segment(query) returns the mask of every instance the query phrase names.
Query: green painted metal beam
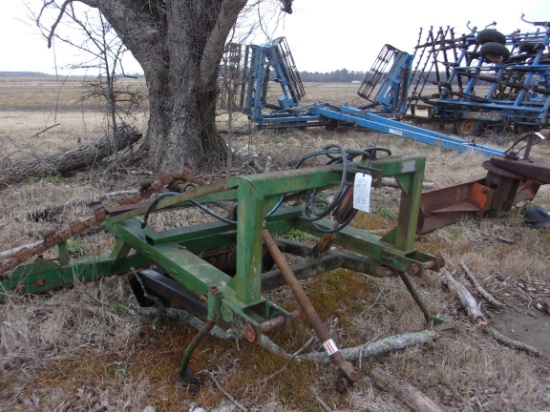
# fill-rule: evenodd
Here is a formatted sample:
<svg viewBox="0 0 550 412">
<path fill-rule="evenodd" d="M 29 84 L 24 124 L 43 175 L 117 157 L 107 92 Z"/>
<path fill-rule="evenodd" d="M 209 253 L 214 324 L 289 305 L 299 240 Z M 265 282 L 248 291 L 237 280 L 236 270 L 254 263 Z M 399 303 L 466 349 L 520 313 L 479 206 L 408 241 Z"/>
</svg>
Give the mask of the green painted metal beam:
<svg viewBox="0 0 550 412">
<path fill-rule="evenodd" d="M 339 245 L 348 250 L 352 251 L 368 258 L 379 265 L 386 266 L 399 271 L 408 272 L 415 264 L 419 269 L 416 275 L 422 275 L 427 268 L 426 264 L 436 259 L 436 264 L 441 261 L 437 258 L 417 251 L 410 252 L 404 251 L 398 247 L 383 240 L 381 237 L 363 230 L 347 226 L 340 231 L 336 233 L 335 244 Z M 298 218 L 288 223 L 292 226 L 313 235 L 318 232 L 306 221 Z M 317 226 L 327 229 L 333 227 L 333 222 L 328 219 L 324 219 L 317 222 Z M 376 277 L 376 272 L 370 274 Z"/>
<path fill-rule="evenodd" d="M 109 256 L 102 256 L 86 259 L 77 260 L 66 264 L 61 264 L 52 261 L 40 259 L 34 262 L 20 266 L 0 282 L 0 301 L 5 300 L 4 291 L 18 293 L 38 293 L 50 289 L 69 286 L 77 282 L 88 282 L 101 278 L 127 272 L 133 267 L 137 268 L 146 265 L 149 261 L 142 256 L 134 253 L 116 260 Z"/>
</svg>

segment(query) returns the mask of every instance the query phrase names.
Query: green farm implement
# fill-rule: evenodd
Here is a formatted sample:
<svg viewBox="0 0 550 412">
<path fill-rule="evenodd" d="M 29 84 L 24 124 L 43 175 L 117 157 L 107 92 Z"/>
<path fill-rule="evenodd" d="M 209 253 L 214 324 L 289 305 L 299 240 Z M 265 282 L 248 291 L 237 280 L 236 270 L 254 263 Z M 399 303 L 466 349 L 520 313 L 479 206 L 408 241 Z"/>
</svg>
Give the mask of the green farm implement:
<svg viewBox="0 0 550 412">
<path fill-rule="evenodd" d="M 295 316 L 263 296 L 264 290 L 288 284 L 337 370 L 337 380 L 346 384 L 354 382 L 358 376 L 352 365 L 346 361 L 298 281 L 340 267 L 378 277 L 400 277 L 429 322 L 437 319 L 430 316 L 408 276 L 421 276 L 428 270 L 438 271 L 444 264 L 443 259 L 418 252 L 414 247 L 425 162 L 425 158 L 418 156 L 395 156 L 380 147 L 346 152 L 340 145 L 332 145 L 307 157 L 291 170 L 235 177 L 204 185 L 188 173 L 176 174 L 157 186 L 167 185 L 169 191 L 162 193 L 151 201 L 106 208 L 100 204 L 94 206 L 95 218 L 84 224 L 71 226 L 70 232 L 44 240 L 44 247 L 20 253 L 14 265 L 4 265 L 0 279 L 0 300 L 13 293 L 38 293 L 47 289 L 69 286 L 76 281 L 90 281 L 113 275 L 127 275 L 138 302 L 150 306 L 152 299 L 165 305 L 183 309 L 206 321 L 205 326 L 185 349 L 177 377 L 182 382 L 193 382 L 194 376 L 188 365 L 194 350 L 215 325 L 234 330 L 251 343 L 259 342 L 261 335 L 291 322 Z M 353 227 L 353 219 L 359 209 L 365 210 L 371 188 L 380 187 L 383 177 L 392 177 L 400 184 L 401 196 L 396 226 L 383 236 Z M 66 241 L 70 234 L 102 220 L 117 242 L 108 255 L 73 260 L 67 251 Z M 199 209 L 213 217 L 206 223 L 161 230 L 154 230 L 148 223 L 150 215 L 191 207 Z M 318 239 L 315 245 L 286 240 L 284 234 L 295 228 Z M 50 261 L 39 256 L 29 264 L 21 261 L 54 244 L 58 247 L 59 257 Z M 325 156 L 330 160 L 323 166 L 300 167 L 309 157 Z M 286 255 L 296 255 L 298 263 L 288 264 Z"/>
</svg>

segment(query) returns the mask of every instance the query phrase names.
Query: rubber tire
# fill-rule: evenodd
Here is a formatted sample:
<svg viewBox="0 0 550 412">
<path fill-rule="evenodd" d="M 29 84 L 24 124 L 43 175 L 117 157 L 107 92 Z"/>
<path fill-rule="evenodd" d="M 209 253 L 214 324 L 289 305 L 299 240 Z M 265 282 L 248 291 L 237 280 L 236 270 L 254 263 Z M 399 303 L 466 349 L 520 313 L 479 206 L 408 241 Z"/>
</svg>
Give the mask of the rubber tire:
<svg viewBox="0 0 550 412">
<path fill-rule="evenodd" d="M 483 126 L 483 122 L 478 120 L 470 119 L 460 119 L 456 124 L 456 134 L 460 136 L 466 137 L 473 136 L 478 136 L 482 134 Z"/>
<path fill-rule="evenodd" d="M 510 56 L 510 51 L 504 46 L 498 43 L 494 42 L 488 42 L 483 45 L 480 49 L 480 55 L 488 61 L 493 62 L 500 62 L 508 60 Z"/>
<path fill-rule="evenodd" d="M 550 228 L 550 215 L 547 210 L 539 206 L 535 206 L 529 209 L 525 209 L 521 212 L 525 219 L 528 224 L 540 228 Z"/>
<path fill-rule="evenodd" d="M 497 43 L 502 45 L 506 45 L 506 36 L 500 32 L 494 29 L 484 29 L 477 34 L 476 41 L 478 45 L 482 45 L 491 42 Z"/>
</svg>

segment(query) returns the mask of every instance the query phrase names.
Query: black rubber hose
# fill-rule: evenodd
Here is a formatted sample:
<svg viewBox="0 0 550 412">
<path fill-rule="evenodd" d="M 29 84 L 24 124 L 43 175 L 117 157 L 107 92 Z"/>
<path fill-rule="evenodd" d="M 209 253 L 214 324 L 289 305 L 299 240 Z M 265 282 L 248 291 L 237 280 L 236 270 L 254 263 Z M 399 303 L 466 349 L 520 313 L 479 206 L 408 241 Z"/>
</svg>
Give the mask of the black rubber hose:
<svg viewBox="0 0 550 412">
<path fill-rule="evenodd" d="M 173 192 L 166 192 L 156 197 L 151 203 L 148 207 L 142 219 L 141 226 L 142 229 L 146 227 L 149 215 L 152 211 L 152 210 L 160 200 L 166 197 L 178 195 L 181 193 Z"/>
</svg>

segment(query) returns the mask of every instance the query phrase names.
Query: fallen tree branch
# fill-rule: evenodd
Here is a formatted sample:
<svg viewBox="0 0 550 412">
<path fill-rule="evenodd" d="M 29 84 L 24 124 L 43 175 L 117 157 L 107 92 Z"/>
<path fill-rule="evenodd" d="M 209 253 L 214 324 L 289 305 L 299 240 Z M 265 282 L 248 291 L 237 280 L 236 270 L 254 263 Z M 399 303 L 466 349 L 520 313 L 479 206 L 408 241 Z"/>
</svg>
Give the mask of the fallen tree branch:
<svg viewBox="0 0 550 412">
<path fill-rule="evenodd" d="M 49 130 L 60 125 L 60 123 L 56 123 L 56 124 L 49 126 L 33 135 L 32 137 L 36 138 L 37 137 L 41 134 L 44 133 Z"/>
<path fill-rule="evenodd" d="M 391 336 L 377 341 L 371 342 L 351 348 L 340 349 L 345 359 L 349 361 L 355 361 L 360 359 L 364 359 L 385 353 L 403 349 L 409 347 L 434 341 L 440 337 L 438 333 L 432 330 L 427 330 L 419 332 L 414 332 Z M 326 352 L 313 352 L 298 356 L 297 359 L 303 360 L 307 360 L 326 363 L 331 362 Z"/>
<path fill-rule="evenodd" d="M 493 307 L 498 308 L 502 308 L 506 305 L 503 304 L 486 291 L 480 284 L 475 276 L 467 266 L 464 261 L 461 261 L 460 265 L 463 269 L 466 275 L 470 280 L 474 286 L 474 287 Z"/>
<path fill-rule="evenodd" d="M 241 404 L 231 395 L 225 389 L 214 376 L 210 371 L 204 370 L 199 372 L 199 374 L 203 374 L 209 377 L 224 394 L 238 409 L 244 412 L 248 412 L 248 409 Z"/>
<path fill-rule="evenodd" d="M 113 153 L 113 140 L 111 136 L 106 135 L 93 143 L 81 146 L 76 149 L 63 153 L 1 170 L 0 179 L 0 186 L 6 184 L 19 182 L 29 176 L 39 177 L 43 177 L 66 174 L 90 166 Z M 130 146 L 139 140 L 142 136 L 135 126 L 127 125 L 123 125 L 118 128 L 117 146 L 116 150 L 120 151 Z"/>
<path fill-rule="evenodd" d="M 177 319 L 182 320 L 190 326 L 197 330 L 201 330 L 204 326 L 205 322 L 186 311 L 172 308 L 144 307 L 130 305 L 128 312 L 131 315 L 137 315 L 153 317 L 164 317 L 168 319 Z M 229 331 L 225 331 L 217 326 L 215 326 L 209 334 L 219 339 L 225 340 L 234 339 L 235 335 Z"/>
<path fill-rule="evenodd" d="M 311 389 L 317 402 L 318 402 L 324 411 L 329 412 L 333 412 L 333 411 L 320 397 L 316 391 L 313 388 Z"/>
<path fill-rule="evenodd" d="M 505 243 L 512 244 L 516 242 L 512 239 L 505 238 L 500 236 L 497 236 L 496 239 Z"/>
<path fill-rule="evenodd" d="M 423 393 L 408 383 L 398 379 L 382 369 L 378 367 L 372 370 L 371 373 L 375 386 L 384 391 L 391 394 L 402 402 L 415 412 L 444 412 L 444 409 L 437 404 Z"/>
<path fill-rule="evenodd" d="M 537 356 L 541 356 L 541 351 L 537 348 L 520 341 L 515 340 L 506 336 L 488 324 L 486 319 L 481 312 L 475 299 L 467 289 L 461 284 L 444 268 L 442 270 L 445 275 L 446 285 L 456 293 L 463 306 L 468 314 L 470 320 L 485 333 L 494 338 L 497 342 L 510 347 L 528 352 Z"/>
<path fill-rule="evenodd" d="M 467 289 L 451 275 L 446 268 L 442 268 L 443 276 L 444 274 L 445 285 L 455 293 L 463 306 L 471 322 L 477 326 L 483 327 L 489 324 L 488 323 L 485 317 L 482 313 L 475 299 Z"/>
<path fill-rule="evenodd" d="M 342 354 L 347 361 L 354 361 L 371 357 L 384 353 L 391 352 L 420 344 L 431 342 L 441 337 L 437 332 L 430 330 L 408 333 L 392 336 L 352 348 L 346 348 L 341 350 Z M 132 315 L 157 316 L 162 316 L 171 319 L 181 319 L 194 328 L 198 330 L 202 329 L 205 323 L 198 318 L 183 310 L 167 308 L 142 307 L 131 305 L 128 312 Z M 299 355 L 303 348 L 293 354 L 287 353 L 266 336 L 262 334 L 259 345 L 274 353 L 287 359 L 291 359 L 328 363 L 330 360 L 326 352 L 315 352 Z M 219 327 L 215 326 L 210 333 L 215 337 L 223 340 L 236 339 L 240 338 L 230 330 L 225 331 Z M 310 343 L 309 341 L 303 346 L 307 347 Z"/>
<path fill-rule="evenodd" d="M 0 259 L 10 257 L 17 254 L 18 253 L 22 250 L 28 248 L 32 248 L 43 242 L 41 241 L 36 241 L 38 242 L 34 242 L 26 244 L 1 252 L 0 253 Z"/>
<path fill-rule="evenodd" d="M 294 353 L 292 355 L 288 356 L 286 361 L 282 368 L 279 369 L 279 370 L 265 378 L 260 381 L 260 383 L 265 383 L 269 381 L 275 377 L 287 368 L 290 362 L 294 359 L 308 347 L 310 346 L 312 342 L 317 338 L 315 337 L 311 337 L 303 346 Z"/>
<path fill-rule="evenodd" d="M 204 321 L 184 310 L 170 308 L 144 307 L 130 305 L 128 312 L 131 315 L 153 316 L 164 317 L 170 319 L 177 319 L 182 320 L 190 326 L 197 330 L 201 330 L 206 325 Z M 288 359 L 297 357 L 295 355 L 291 355 L 286 352 L 266 336 L 262 333 L 259 345 L 278 355 Z M 213 337 L 224 340 L 228 340 L 233 339 L 237 340 L 241 338 L 230 329 L 226 331 L 217 326 L 214 326 L 210 333 Z"/>
<path fill-rule="evenodd" d="M 492 337 L 498 342 L 506 346 L 521 350 L 535 355 L 537 356 L 541 356 L 541 351 L 540 349 L 520 341 L 515 340 L 503 334 L 497 330 L 490 326 L 489 326 L 483 331 Z"/>
</svg>

